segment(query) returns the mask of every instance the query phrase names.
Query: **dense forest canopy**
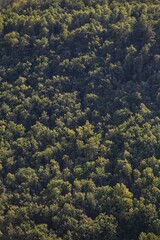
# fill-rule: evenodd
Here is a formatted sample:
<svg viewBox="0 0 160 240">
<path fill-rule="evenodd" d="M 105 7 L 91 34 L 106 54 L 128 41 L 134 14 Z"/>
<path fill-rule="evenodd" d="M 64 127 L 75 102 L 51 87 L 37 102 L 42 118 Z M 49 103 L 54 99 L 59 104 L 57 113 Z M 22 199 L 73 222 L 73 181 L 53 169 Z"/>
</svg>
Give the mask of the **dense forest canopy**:
<svg viewBox="0 0 160 240">
<path fill-rule="evenodd" d="M 0 11 L 0 239 L 5 240 L 154 240 L 160 239 L 160 0 L 154 0 L 40 0 L 24 0 L 6 1 L 0 0 Z"/>
</svg>

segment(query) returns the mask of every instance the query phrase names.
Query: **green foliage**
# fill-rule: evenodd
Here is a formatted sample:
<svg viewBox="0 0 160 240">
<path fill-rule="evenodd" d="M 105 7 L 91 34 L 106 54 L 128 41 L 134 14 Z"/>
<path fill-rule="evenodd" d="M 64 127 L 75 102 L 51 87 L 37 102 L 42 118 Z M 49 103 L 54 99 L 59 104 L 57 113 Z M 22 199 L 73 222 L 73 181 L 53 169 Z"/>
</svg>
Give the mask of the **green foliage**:
<svg viewBox="0 0 160 240">
<path fill-rule="evenodd" d="M 5 240 L 52 240 L 156 240 L 160 239 L 160 113 L 159 109 L 160 99 L 160 40 L 159 21 L 160 5 L 158 0 L 130 0 L 126 1 L 94 0 L 33 0 L 10 0 L 6 1 L 0 0 L 0 162 L 0 239 Z"/>
</svg>

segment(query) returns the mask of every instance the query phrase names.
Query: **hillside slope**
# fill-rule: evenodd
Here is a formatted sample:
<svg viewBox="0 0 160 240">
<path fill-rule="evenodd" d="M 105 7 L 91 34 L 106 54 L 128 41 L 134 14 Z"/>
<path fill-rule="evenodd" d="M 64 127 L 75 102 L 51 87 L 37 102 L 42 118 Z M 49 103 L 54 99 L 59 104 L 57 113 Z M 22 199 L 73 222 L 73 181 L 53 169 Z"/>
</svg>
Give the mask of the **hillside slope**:
<svg viewBox="0 0 160 240">
<path fill-rule="evenodd" d="M 57 0 L 33 1 L 21 0 L 1 7 L 0 14 L 0 167 L 0 239 L 5 240 L 125 240 L 160 240 L 160 19 L 160 5 L 159 0 L 124 1 L 104 0 Z"/>
</svg>

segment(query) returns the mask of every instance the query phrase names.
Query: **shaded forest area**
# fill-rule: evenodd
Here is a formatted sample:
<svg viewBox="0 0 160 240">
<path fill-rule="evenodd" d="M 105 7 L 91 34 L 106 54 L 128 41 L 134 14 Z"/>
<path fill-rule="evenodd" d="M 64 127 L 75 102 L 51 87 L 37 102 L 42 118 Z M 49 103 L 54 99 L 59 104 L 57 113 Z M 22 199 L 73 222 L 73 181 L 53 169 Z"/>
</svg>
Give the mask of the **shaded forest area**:
<svg viewBox="0 0 160 240">
<path fill-rule="evenodd" d="M 17 1 L 1 2 L 0 19 L 0 239 L 7 240 L 160 240 L 160 235 L 160 0 L 154 0 L 115 0 L 48 0 L 42 1 L 21 0 Z"/>
</svg>

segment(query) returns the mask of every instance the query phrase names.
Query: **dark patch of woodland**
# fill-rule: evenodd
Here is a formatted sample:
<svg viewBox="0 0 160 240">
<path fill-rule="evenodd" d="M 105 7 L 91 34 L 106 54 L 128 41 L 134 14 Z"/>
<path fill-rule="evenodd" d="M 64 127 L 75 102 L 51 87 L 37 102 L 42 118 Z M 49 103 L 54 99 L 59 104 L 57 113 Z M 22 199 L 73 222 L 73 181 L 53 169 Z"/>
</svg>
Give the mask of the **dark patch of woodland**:
<svg viewBox="0 0 160 240">
<path fill-rule="evenodd" d="M 160 235 L 160 5 L 159 0 L 124 1 L 98 0 L 50 0 L 40 1 L 20 0 L 22 1 L 1 2 L 0 19 L 0 239 L 5 240 L 136 240 L 160 240 Z"/>
</svg>

